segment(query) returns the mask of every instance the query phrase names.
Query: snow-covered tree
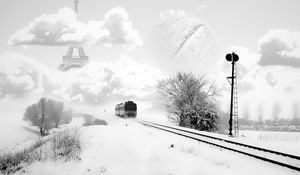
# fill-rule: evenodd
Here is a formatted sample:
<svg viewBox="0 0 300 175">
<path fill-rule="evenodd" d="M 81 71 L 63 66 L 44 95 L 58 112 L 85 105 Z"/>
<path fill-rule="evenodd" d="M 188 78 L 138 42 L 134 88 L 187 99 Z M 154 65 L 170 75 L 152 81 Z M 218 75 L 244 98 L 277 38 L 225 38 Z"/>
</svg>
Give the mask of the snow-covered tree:
<svg viewBox="0 0 300 175">
<path fill-rule="evenodd" d="M 64 123 L 68 123 L 72 120 L 71 115 L 72 115 L 71 111 L 64 111 L 64 106 L 62 102 L 56 101 L 52 99 L 42 98 L 38 101 L 38 102 L 27 107 L 24 116 L 23 120 L 28 121 L 32 126 L 36 126 L 39 128 L 40 132 L 41 135 L 45 135 L 46 131 L 47 131 L 52 128 L 57 127 L 61 124 Z"/>
<path fill-rule="evenodd" d="M 56 101 L 52 99 L 48 99 L 47 104 L 47 115 L 49 115 L 49 117 L 53 122 L 56 128 L 57 128 L 60 123 L 62 119 L 62 116 L 64 105 L 62 102 Z"/>
<path fill-rule="evenodd" d="M 46 130 L 47 130 L 50 128 L 49 123 L 50 123 L 48 118 L 46 118 L 46 112 L 47 104 L 46 106 L 47 99 L 45 98 L 41 98 L 38 102 L 38 103 L 28 106 L 25 112 L 24 117 L 23 119 L 29 122 L 31 125 L 36 126 L 38 127 L 40 131 L 39 131 L 41 135 L 44 135 Z"/>
<path fill-rule="evenodd" d="M 160 81 L 158 85 L 158 89 L 161 95 L 165 98 L 166 102 L 166 106 L 168 111 L 170 120 L 177 123 L 181 126 L 189 127 L 194 128 L 200 130 L 215 131 L 217 128 L 217 116 L 215 104 L 213 100 L 214 95 L 216 95 L 216 91 L 213 85 L 208 86 L 208 82 L 204 78 L 204 76 L 198 77 L 190 73 L 178 72 L 175 76 L 165 80 Z"/>
<path fill-rule="evenodd" d="M 65 109 L 62 113 L 61 122 L 62 125 L 63 123 L 66 124 L 70 123 L 72 120 L 72 110 L 70 109 L 66 110 Z"/>
</svg>

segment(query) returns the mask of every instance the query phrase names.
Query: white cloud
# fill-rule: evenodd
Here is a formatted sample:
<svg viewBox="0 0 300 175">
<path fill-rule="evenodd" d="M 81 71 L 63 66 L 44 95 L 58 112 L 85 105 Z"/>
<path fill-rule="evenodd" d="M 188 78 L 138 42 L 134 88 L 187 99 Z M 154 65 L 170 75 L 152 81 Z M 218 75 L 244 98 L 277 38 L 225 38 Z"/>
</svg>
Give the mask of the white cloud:
<svg viewBox="0 0 300 175">
<path fill-rule="evenodd" d="M 128 13 L 122 8 L 120 7 L 119 7 L 111 9 L 105 16 L 104 19 L 104 28 L 108 30 L 110 34 L 105 43 L 112 44 L 125 44 L 131 47 L 142 44 L 142 40 L 140 39 L 139 32 L 136 30 L 132 29 L 132 23 L 129 19 Z"/>
<path fill-rule="evenodd" d="M 260 59 L 259 64 L 263 66 L 274 65 L 282 65 L 294 67 L 300 67 L 300 32 L 292 32 L 288 30 L 280 29 L 276 29 L 278 30 L 271 30 L 264 35 L 259 41 L 259 53 L 261 54 L 261 58 Z"/>
<path fill-rule="evenodd" d="M 156 83 L 162 76 L 161 72 L 156 68 L 145 64 L 139 64 L 131 58 L 124 56 L 113 62 L 92 62 L 81 69 L 72 69 L 67 72 L 61 72 L 57 70 L 51 69 L 35 62 L 35 60 L 18 54 L 10 53 L 6 53 L 1 55 L 0 56 L 0 60 L 4 60 L 0 64 L 0 98 L 22 98 L 28 96 L 37 97 L 46 96 L 53 97 L 72 102 L 82 102 L 102 104 L 110 101 L 111 100 L 117 100 L 121 101 L 130 99 L 134 99 L 142 101 L 150 97 L 156 93 Z"/>
<path fill-rule="evenodd" d="M 90 21 L 86 24 L 78 21 L 75 12 L 68 8 L 63 8 L 58 11 L 57 14 L 43 15 L 35 19 L 26 26 L 15 33 L 9 40 L 9 45 L 45 45 L 49 46 L 54 45 L 67 45 L 74 44 L 97 45 L 101 44 L 106 45 L 121 45 L 130 48 L 143 44 L 138 31 L 132 28 L 132 23 L 129 19 L 128 13 L 121 7 L 111 9 L 107 12 L 103 20 L 94 21 Z"/>
<path fill-rule="evenodd" d="M 32 59 L 19 54 L 9 53 L 5 53 L 0 56 L 1 63 L 0 66 L 0 99 L 7 96 L 16 97 L 23 97 L 29 93 L 33 93 L 33 91 L 38 90 L 38 86 L 40 78 L 40 71 L 38 63 L 34 62 Z"/>
</svg>

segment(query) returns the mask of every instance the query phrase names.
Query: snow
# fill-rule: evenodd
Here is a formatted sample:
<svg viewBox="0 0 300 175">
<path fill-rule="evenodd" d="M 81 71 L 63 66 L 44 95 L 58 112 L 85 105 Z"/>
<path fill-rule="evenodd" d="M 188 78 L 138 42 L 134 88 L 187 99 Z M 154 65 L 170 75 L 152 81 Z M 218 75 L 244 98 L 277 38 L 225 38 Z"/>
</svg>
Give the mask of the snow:
<svg viewBox="0 0 300 175">
<path fill-rule="evenodd" d="M 266 148 L 282 152 L 289 154 L 300 156 L 300 132 L 289 132 L 269 131 L 241 131 L 240 133 L 241 137 L 239 140 L 255 145 Z"/>
<path fill-rule="evenodd" d="M 146 127 L 132 120 L 127 120 L 111 117 L 107 125 L 102 125 L 81 127 L 80 133 L 82 148 L 81 157 L 81 161 L 60 162 L 62 161 L 48 161 L 32 163 L 15 174 L 41 174 L 45 175 L 50 174 L 110 174 L 138 175 L 145 174 L 168 174 L 177 175 L 190 174 L 221 175 L 244 174 L 242 175 L 265 174 L 280 175 L 299 174 L 295 171 L 291 170 L 246 156 L 202 143 L 191 140 L 169 133 Z"/>
<path fill-rule="evenodd" d="M 20 150 L 26 147 L 27 147 L 33 143 L 39 138 L 39 133 L 35 128 L 30 126 L 25 122 L 20 119 L 22 119 L 22 115 L 18 112 L 5 112 L 4 113 L 2 109 L 0 109 L 0 154 L 7 152 L 15 151 Z"/>
<path fill-rule="evenodd" d="M 240 136 L 238 137 L 230 137 L 227 135 L 202 131 L 199 131 L 192 129 L 187 128 L 179 127 L 169 122 L 163 122 L 165 123 L 152 121 L 152 122 L 156 123 L 160 123 L 166 125 L 168 125 L 172 127 L 194 132 L 206 135 L 223 139 L 230 140 L 236 142 L 247 144 L 254 146 L 272 150 L 282 152 L 288 154 L 300 156 L 300 132 L 291 132 L 269 131 L 252 131 L 244 130 L 240 131 Z"/>
<path fill-rule="evenodd" d="M 167 128 L 160 126 L 154 125 L 154 126 L 159 128 L 166 129 L 171 132 L 173 132 L 185 135 L 190 137 L 199 139 L 205 142 L 211 143 L 217 145 L 221 145 L 227 148 L 237 150 L 242 152 L 246 152 L 256 156 L 270 159 L 283 163 L 287 163 L 294 166 L 298 166 L 300 165 L 300 161 L 295 159 L 288 159 L 287 157 L 278 155 L 263 151 L 261 151 L 254 149 L 250 149 L 244 146 L 233 144 L 226 142 L 222 141 L 224 140 L 224 136 L 223 134 L 223 138 L 220 136 L 216 137 L 216 136 L 213 137 L 218 138 L 222 138 L 222 140 L 212 139 L 204 136 L 207 135 L 212 135 L 211 133 L 206 133 L 202 132 L 201 135 L 196 135 L 195 132 L 188 132 L 180 130 L 176 130 L 176 128 L 181 128 L 179 127 L 171 127 Z M 226 139 L 229 140 L 233 140 L 232 138 L 230 139 Z M 150 124 L 150 126 L 153 126 L 153 124 Z M 185 130 L 189 130 L 187 129 L 182 129 Z M 219 134 L 215 134 L 213 135 L 218 135 Z M 238 138 L 235 140 L 239 140 Z"/>
</svg>

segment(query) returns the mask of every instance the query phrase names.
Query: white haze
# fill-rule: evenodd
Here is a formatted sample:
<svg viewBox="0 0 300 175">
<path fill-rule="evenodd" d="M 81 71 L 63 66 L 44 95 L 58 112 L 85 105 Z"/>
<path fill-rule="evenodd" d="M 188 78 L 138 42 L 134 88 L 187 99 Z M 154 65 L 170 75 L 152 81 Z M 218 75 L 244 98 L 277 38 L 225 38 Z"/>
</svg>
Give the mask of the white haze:
<svg viewBox="0 0 300 175">
<path fill-rule="evenodd" d="M 26 106 L 35 102 L 40 98 L 44 96 L 64 101 L 68 106 L 73 107 L 74 112 L 88 113 L 101 118 L 113 115 L 115 104 L 128 100 L 133 100 L 138 103 L 139 115 L 149 119 L 166 117 L 166 113 L 161 113 L 163 106 L 156 91 L 156 82 L 165 77 L 161 70 L 153 66 L 137 62 L 135 58 L 131 58 L 127 56 L 122 56 L 109 62 L 92 62 L 80 69 L 72 69 L 67 72 L 61 72 L 55 69 L 51 69 L 44 65 L 37 62 L 35 58 L 31 58 L 23 55 L 9 52 L 0 55 L 0 80 L 1 128 L 5 128 L 6 123 L 16 123 L 23 125 L 21 121 Z M 240 117 L 245 117 L 244 113 L 248 113 L 252 119 L 257 119 L 261 110 L 263 119 L 272 118 L 273 107 L 277 102 L 280 106 L 279 118 L 291 118 L 294 114 L 293 104 L 299 103 L 300 74 L 297 65 L 299 58 L 299 33 L 282 30 L 274 30 L 269 32 L 258 41 L 259 46 L 258 51 L 252 51 L 240 46 L 227 49 L 223 55 L 234 50 L 240 57 L 238 64 L 239 111 Z M 105 16 L 104 20 L 92 21 L 86 24 L 77 21 L 73 11 L 65 8 L 53 15 L 44 15 L 38 18 L 12 36 L 9 42 L 14 45 L 49 45 L 88 44 L 97 44 L 112 45 L 119 44 L 129 48 L 141 44 L 142 42 L 137 31 L 133 29 L 127 13 L 122 7 L 111 9 Z M 215 83 L 222 91 L 218 98 L 224 111 L 228 112 L 230 89 L 226 78 L 230 73 L 230 64 L 216 54 L 214 59 L 209 54 L 218 52 L 217 42 L 212 31 L 203 22 L 180 11 L 169 10 L 161 13 L 161 29 L 167 33 L 166 39 L 170 41 L 162 48 L 169 47 L 169 57 L 162 59 L 161 63 L 173 68 L 173 73 L 179 70 L 198 74 L 208 72 L 207 76 L 211 82 L 216 79 Z M 276 55 L 277 62 L 272 64 L 266 60 L 261 60 L 267 58 L 265 54 L 270 55 Z M 193 27 L 201 24 L 205 26 L 191 34 Z M 280 47 L 279 51 L 272 47 L 279 43 Z M 219 59 L 221 61 L 218 68 L 214 62 Z M 45 29 L 40 24 L 47 24 Z M 43 35 L 36 36 L 40 31 Z"/>
<path fill-rule="evenodd" d="M 115 98 L 120 99 L 129 98 L 144 99 L 156 92 L 155 86 L 158 79 L 162 78 L 161 72 L 156 68 L 146 64 L 139 64 L 133 59 L 126 56 L 120 56 L 120 58 L 111 62 L 91 62 L 82 68 L 80 69 L 72 69 L 67 72 L 62 72 L 58 70 L 49 68 L 41 64 L 37 63 L 34 59 L 18 54 L 7 52 L 7 53 L 0 55 L 0 59 L 3 60 L 0 67 L 1 83 L 1 88 L 0 97 L 20 98 L 26 96 L 40 96 L 44 95 L 53 97 L 67 101 L 72 101 L 101 104 Z"/>
<path fill-rule="evenodd" d="M 74 113 L 84 113 L 93 115 L 98 118 L 102 118 L 111 117 L 114 113 L 114 106 L 118 103 L 128 100 L 133 100 L 138 103 L 140 116 L 146 112 L 142 111 L 149 111 L 156 106 L 156 82 L 163 77 L 160 71 L 156 68 L 146 64 L 140 64 L 133 59 L 126 56 L 122 56 L 114 61 L 110 62 L 91 62 L 80 69 L 73 69 L 67 72 L 62 72 L 58 70 L 49 68 L 44 65 L 37 63 L 35 59 L 11 52 L 8 52 L 0 55 L 1 62 L 0 67 L 0 122 L 0 132 L 13 134 L 19 142 L 30 134 L 23 130 L 23 126 L 29 126 L 22 120 L 25 109 L 28 105 L 35 103 L 42 97 L 52 98 L 63 101 L 67 107 L 71 107 Z M 3 133 L 1 140 L 7 142 L 11 137 Z"/>
</svg>

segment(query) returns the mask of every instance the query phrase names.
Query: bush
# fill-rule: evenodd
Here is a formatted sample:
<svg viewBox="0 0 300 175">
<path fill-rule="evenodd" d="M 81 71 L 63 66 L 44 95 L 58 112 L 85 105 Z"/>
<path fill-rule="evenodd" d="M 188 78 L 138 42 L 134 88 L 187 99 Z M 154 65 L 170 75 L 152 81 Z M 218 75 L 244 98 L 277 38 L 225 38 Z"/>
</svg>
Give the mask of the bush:
<svg viewBox="0 0 300 175">
<path fill-rule="evenodd" d="M 83 126 L 96 125 L 107 125 L 107 122 L 104 120 L 92 118 L 91 119 L 87 120 L 89 119 L 86 119 L 84 124 L 83 125 Z"/>
</svg>

